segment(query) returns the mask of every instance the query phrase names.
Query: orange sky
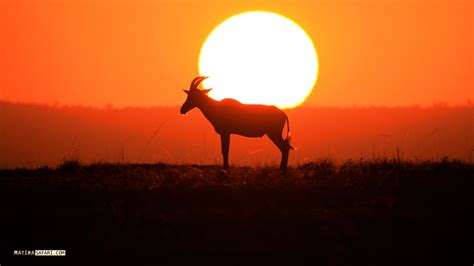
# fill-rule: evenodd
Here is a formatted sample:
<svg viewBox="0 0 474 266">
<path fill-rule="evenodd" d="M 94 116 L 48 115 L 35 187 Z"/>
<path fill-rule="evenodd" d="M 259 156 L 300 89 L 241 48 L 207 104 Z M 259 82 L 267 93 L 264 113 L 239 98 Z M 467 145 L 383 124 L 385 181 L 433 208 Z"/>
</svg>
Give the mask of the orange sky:
<svg viewBox="0 0 474 266">
<path fill-rule="evenodd" d="M 180 105 L 185 97 L 181 90 L 188 87 L 191 79 L 198 73 L 197 64 L 199 51 L 203 42 L 212 29 L 228 17 L 245 11 L 262 10 L 277 12 L 295 21 L 306 30 L 313 40 L 319 55 L 320 69 L 316 90 L 305 102 L 306 106 L 401 105 L 429 105 L 442 102 L 457 105 L 474 100 L 474 18 L 474 1 L 345 0 L 303 1 L 186 1 L 138 0 L 134 1 L 94 0 L 1 0 L 0 5 L 0 99 L 5 101 L 91 105 L 137 106 Z"/>
</svg>

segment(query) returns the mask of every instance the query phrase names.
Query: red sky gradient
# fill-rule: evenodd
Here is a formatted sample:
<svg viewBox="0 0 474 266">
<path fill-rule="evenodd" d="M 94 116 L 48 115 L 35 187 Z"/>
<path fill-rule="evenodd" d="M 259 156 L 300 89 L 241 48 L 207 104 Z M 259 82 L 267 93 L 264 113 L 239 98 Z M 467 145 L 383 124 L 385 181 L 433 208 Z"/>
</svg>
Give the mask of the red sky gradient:
<svg viewBox="0 0 474 266">
<path fill-rule="evenodd" d="M 320 72 L 315 92 L 305 102 L 304 106 L 347 106 L 360 105 L 397 106 L 418 105 L 425 106 L 440 102 L 452 105 L 463 105 L 474 99 L 473 57 L 474 53 L 474 2 L 453 0 L 427 1 L 384 0 L 288 1 L 187 1 L 138 0 L 134 1 L 94 0 L 1 0 L 0 8 L 0 101 L 52 104 L 103 106 L 109 104 L 116 106 L 173 106 L 181 104 L 185 97 L 181 90 L 188 87 L 191 79 L 198 74 L 197 63 L 201 46 L 212 29 L 228 17 L 245 11 L 258 10 L 273 11 L 288 17 L 304 28 L 314 41 L 320 59 Z"/>
</svg>

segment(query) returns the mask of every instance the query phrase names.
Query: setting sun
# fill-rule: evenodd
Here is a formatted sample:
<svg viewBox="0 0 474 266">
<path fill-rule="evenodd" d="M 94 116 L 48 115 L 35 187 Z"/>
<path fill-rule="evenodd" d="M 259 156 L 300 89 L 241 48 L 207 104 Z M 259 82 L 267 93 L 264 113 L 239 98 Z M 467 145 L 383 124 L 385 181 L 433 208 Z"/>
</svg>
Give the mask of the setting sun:
<svg viewBox="0 0 474 266">
<path fill-rule="evenodd" d="M 243 13 L 229 18 L 216 27 L 210 34 L 201 48 L 199 60 L 199 70 L 201 75 L 210 77 L 202 83 L 207 88 L 214 88 L 208 95 L 217 100 L 232 98 L 248 104 L 257 104 L 274 105 L 280 108 L 291 108 L 300 105 L 311 93 L 316 81 L 319 68 L 317 54 L 311 39 L 303 29 L 294 22 L 278 14 L 260 11 Z"/>
</svg>

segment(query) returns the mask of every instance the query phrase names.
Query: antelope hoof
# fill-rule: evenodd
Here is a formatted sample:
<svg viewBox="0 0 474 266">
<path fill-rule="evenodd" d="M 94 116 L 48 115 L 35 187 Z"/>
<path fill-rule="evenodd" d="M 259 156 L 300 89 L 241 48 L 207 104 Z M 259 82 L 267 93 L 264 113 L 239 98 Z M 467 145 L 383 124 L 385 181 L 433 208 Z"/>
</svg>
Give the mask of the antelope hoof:
<svg viewBox="0 0 474 266">
<path fill-rule="evenodd" d="M 219 170 L 217 173 L 217 177 L 220 179 L 227 179 L 229 176 L 228 171 L 223 169 Z"/>
</svg>

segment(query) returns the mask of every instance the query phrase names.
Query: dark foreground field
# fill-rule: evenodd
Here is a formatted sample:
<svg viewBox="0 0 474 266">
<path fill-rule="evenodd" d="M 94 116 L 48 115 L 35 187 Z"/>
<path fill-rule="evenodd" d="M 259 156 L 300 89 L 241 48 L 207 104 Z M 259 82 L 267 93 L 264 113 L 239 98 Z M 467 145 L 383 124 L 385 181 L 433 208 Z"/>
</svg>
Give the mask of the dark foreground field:
<svg viewBox="0 0 474 266">
<path fill-rule="evenodd" d="M 473 224 L 473 193 L 474 165 L 454 161 L 444 160 L 437 162 L 351 161 L 338 165 L 323 160 L 288 169 L 287 175 L 283 175 L 274 167 L 244 167 L 232 168 L 227 176 L 218 166 L 202 166 L 157 164 L 147 165 L 99 164 L 83 166 L 74 162 L 67 162 L 57 169 L 43 168 L 32 170 L 0 170 L 0 262 L 1 266 L 16 265 L 60 264 L 103 265 L 179 265 L 355 265 L 400 265 L 415 264 L 470 265 L 474 264 Z M 36 249 L 66 249 L 66 257 L 45 258 L 28 256 L 13 256 L 13 250 L 32 250 Z"/>
</svg>

